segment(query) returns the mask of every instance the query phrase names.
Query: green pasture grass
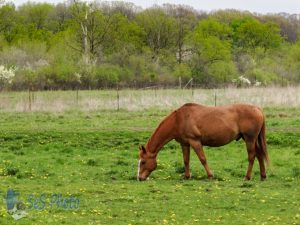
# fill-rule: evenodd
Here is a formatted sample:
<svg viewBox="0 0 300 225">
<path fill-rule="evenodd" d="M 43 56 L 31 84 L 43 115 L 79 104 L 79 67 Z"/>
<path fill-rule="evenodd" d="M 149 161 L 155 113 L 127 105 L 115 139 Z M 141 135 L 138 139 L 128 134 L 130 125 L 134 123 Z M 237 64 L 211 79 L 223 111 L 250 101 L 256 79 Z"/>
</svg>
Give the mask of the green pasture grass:
<svg viewBox="0 0 300 225">
<path fill-rule="evenodd" d="M 267 138 L 271 164 L 267 171 L 268 179 L 261 183 L 257 161 L 254 166 L 252 181 L 243 180 L 248 165 L 246 150 L 243 141 L 235 142 L 220 148 L 204 148 L 208 162 L 216 177 L 211 181 L 207 180 L 204 170 L 194 152 L 191 152 L 191 162 L 192 180 L 183 180 L 183 164 L 180 146 L 174 141 L 166 145 L 158 156 L 158 169 L 151 174 L 149 181 L 144 182 L 136 181 L 138 150 L 138 145 L 145 143 L 159 122 L 169 111 L 158 109 L 135 111 L 120 110 L 119 112 L 110 110 L 86 112 L 80 110 L 61 112 L 0 112 L 0 190 L 2 199 L 5 199 L 7 189 L 12 188 L 20 193 L 19 199 L 26 203 L 28 215 L 16 222 L 6 211 L 5 201 L 0 200 L 0 224 L 148 224 L 300 224 L 300 108 L 264 108 L 267 119 Z M 80 200 L 79 209 L 50 208 L 50 196 L 55 193 L 61 194 L 66 198 L 74 196 Z M 44 193 L 47 197 L 45 210 L 29 209 L 28 195 L 32 194 L 39 197 Z"/>
</svg>

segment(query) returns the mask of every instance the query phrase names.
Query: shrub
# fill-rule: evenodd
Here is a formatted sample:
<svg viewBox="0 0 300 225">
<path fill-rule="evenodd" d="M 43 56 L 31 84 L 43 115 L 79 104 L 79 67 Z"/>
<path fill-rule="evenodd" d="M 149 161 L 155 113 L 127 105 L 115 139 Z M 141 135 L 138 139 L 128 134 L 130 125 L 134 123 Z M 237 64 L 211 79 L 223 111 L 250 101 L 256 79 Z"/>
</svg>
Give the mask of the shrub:
<svg viewBox="0 0 300 225">
<path fill-rule="evenodd" d="M 7 68 L 2 65 L 0 65 L 0 89 L 4 88 L 5 86 L 6 85 L 11 84 L 13 79 L 15 75 L 15 70 L 17 69 L 15 69 L 11 67 L 12 68 Z"/>
</svg>

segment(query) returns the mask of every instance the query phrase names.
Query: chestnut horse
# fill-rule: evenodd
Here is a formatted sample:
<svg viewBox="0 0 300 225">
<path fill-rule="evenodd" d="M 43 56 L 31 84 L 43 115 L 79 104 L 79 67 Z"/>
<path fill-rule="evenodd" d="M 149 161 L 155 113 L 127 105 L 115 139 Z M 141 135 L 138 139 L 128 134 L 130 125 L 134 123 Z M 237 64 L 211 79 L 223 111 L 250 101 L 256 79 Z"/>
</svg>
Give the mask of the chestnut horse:
<svg viewBox="0 0 300 225">
<path fill-rule="evenodd" d="M 181 144 L 185 169 L 185 178 L 190 178 L 189 160 L 190 158 L 190 146 L 194 149 L 198 157 L 205 169 L 208 177 L 212 178 L 213 174 L 209 167 L 203 150 L 203 146 L 210 146 L 214 147 L 226 145 L 234 140 L 238 140 L 241 138 L 245 141 L 247 149 L 249 163 L 245 179 L 250 180 L 255 157 L 257 157 L 259 163 L 261 179 L 266 179 L 266 173 L 264 161 L 268 163 L 269 159 L 266 147 L 265 130 L 265 122 L 264 115 L 261 109 L 255 106 L 244 104 L 236 104 L 219 107 L 208 107 L 192 103 L 187 103 L 167 116 L 158 126 L 149 139 L 145 147 L 140 145 L 139 150 L 138 175 L 138 180 L 142 181 L 146 179 L 152 171 L 156 169 L 157 164 L 156 159 L 158 153 L 165 144 L 174 139 Z"/>
</svg>

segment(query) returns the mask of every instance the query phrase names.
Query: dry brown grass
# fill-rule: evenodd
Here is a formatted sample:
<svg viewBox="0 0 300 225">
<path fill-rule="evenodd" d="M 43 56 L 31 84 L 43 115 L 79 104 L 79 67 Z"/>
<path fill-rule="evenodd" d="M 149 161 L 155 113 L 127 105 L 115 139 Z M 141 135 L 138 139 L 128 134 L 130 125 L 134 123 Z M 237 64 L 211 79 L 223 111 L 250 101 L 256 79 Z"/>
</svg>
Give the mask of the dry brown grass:
<svg viewBox="0 0 300 225">
<path fill-rule="evenodd" d="M 254 104 L 263 107 L 300 107 L 300 87 L 269 87 L 265 88 L 248 88 L 238 89 L 234 88 L 209 90 L 205 89 L 187 90 L 170 89 L 158 90 L 123 90 L 119 91 L 119 106 L 120 110 L 139 111 L 148 109 L 167 110 L 176 108 L 187 102 L 194 102 L 206 105 L 215 105 L 215 94 L 216 96 L 216 105 L 222 105 L 234 103 L 245 103 Z M 76 91 L 58 91 L 34 92 L 34 98 L 31 103 L 31 110 L 29 110 L 29 97 L 28 92 L 4 92 L 0 93 L 0 111 L 17 112 L 37 111 L 48 112 L 61 112 L 73 110 L 88 111 L 117 110 L 118 107 L 117 92 L 113 90 L 104 90 L 100 91 L 79 91 L 78 100 Z"/>
</svg>

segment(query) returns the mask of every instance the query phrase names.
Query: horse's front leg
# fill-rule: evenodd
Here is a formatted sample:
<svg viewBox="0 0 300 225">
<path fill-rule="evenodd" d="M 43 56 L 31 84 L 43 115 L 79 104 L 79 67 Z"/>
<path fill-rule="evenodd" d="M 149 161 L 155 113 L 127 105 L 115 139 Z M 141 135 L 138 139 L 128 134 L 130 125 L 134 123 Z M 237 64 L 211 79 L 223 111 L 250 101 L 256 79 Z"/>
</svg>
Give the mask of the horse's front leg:
<svg viewBox="0 0 300 225">
<path fill-rule="evenodd" d="M 190 170 L 189 162 L 190 160 L 190 146 L 188 143 L 187 145 L 181 144 L 183 156 L 185 171 L 185 178 L 188 179 L 191 177 Z"/>
<path fill-rule="evenodd" d="M 204 167 L 206 171 L 208 178 L 212 179 L 211 178 L 213 177 L 213 173 L 212 172 L 209 168 L 205 155 L 203 149 L 203 147 L 200 141 L 196 140 L 190 140 L 189 142 L 191 146 L 192 146 L 196 153 L 200 161 Z"/>
</svg>

